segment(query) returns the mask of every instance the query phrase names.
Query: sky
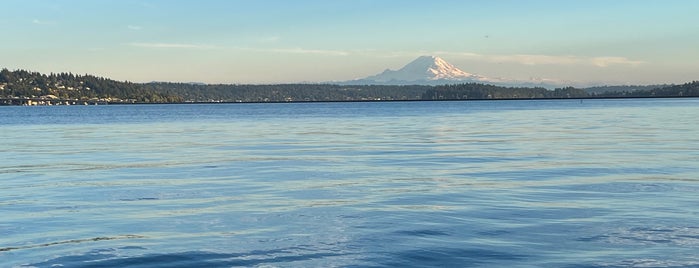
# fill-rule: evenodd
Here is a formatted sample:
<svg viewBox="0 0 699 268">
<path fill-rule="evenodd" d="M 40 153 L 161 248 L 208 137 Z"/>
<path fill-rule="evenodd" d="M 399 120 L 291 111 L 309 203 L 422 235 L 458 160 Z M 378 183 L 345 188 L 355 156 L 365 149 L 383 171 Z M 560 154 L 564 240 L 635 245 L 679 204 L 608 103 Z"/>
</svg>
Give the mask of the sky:
<svg viewBox="0 0 699 268">
<path fill-rule="evenodd" d="M 490 77 L 520 80 L 552 80 L 574 85 L 683 83 L 699 79 L 699 1 L 688 0 L 407 0 L 137 0 L 0 0 L 0 68 L 23 69 L 47 73 L 69 72 L 102 76 L 122 81 L 142 82 L 159 81 L 246 84 L 345 81 L 373 75 L 388 69 L 398 69 L 421 55 L 438 56 L 467 72 Z"/>
</svg>

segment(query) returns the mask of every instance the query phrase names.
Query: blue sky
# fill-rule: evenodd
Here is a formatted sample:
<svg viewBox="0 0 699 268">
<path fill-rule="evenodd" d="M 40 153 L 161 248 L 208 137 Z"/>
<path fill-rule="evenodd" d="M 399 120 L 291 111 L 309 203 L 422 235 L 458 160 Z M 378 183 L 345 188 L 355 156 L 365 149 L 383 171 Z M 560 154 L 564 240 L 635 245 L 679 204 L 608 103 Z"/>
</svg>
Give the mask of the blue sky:
<svg viewBox="0 0 699 268">
<path fill-rule="evenodd" d="M 48 72 L 86 73 L 135 82 L 166 81 L 221 83 L 259 83 L 314 82 L 348 80 L 376 74 L 387 68 L 396 69 L 421 55 L 440 56 L 465 71 L 491 77 L 525 80 L 530 79 L 549 79 L 577 84 L 634 84 L 681 83 L 699 79 L 699 1 L 589 0 L 526 1 L 522 0 L 441 1 L 385 0 L 258 0 L 252 1 L 216 0 L 0 0 L 3 12 L 0 18 L 0 67 Z"/>
</svg>

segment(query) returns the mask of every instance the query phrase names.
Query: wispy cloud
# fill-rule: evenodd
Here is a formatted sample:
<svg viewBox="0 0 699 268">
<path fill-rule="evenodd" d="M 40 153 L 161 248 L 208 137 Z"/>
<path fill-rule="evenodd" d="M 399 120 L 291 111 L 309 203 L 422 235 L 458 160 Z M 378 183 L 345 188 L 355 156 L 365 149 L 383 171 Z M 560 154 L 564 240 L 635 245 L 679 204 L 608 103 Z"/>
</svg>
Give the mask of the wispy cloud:
<svg viewBox="0 0 699 268">
<path fill-rule="evenodd" d="M 239 48 L 242 49 L 278 53 L 309 54 L 316 54 L 338 56 L 346 56 L 357 55 L 381 57 L 385 58 L 406 57 L 415 57 L 423 55 L 438 55 L 459 57 L 473 60 L 497 63 L 509 63 L 525 65 L 584 65 L 604 68 L 616 65 L 636 66 L 646 63 L 643 61 L 630 59 L 623 57 L 612 56 L 596 57 L 589 57 L 569 55 L 518 54 L 483 54 L 468 52 L 422 51 L 394 51 L 372 50 L 326 50 L 295 48 Z"/>
<path fill-rule="evenodd" d="M 215 49 L 216 46 L 201 44 L 176 43 L 142 43 L 136 42 L 134 43 L 128 43 L 127 45 L 134 47 L 146 48 L 159 49 Z"/>
<path fill-rule="evenodd" d="M 294 54 L 312 54 L 319 55 L 340 56 L 347 56 L 353 53 L 351 51 L 337 50 L 327 50 L 315 49 L 293 48 L 258 48 L 242 47 L 238 47 L 235 49 L 246 50 L 261 52 L 281 53 Z"/>
<path fill-rule="evenodd" d="M 156 8 L 155 4 L 148 2 L 142 2 L 140 3 L 139 3 L 141 7 L 148 8 Z"/>
<path fill-rule="evenodd" d="M 134 25 L 128 25 L 127 28 L 131 30 L 138 31 L 143 29 L 143 27 L 142 26 Z"/>
<path fill-rule="evenodd" d="M 40 25 L 53 25 L 56 23 L 53 21 L 48 21 L 36 19 L 33 19 L 32 22 L 33 24 Z"/>
<path fill-rule="evenodd" d="M 308 49 L 300 48 L 267 48 L 245 47 L 222 47 L 213 45 L 185 43 L 171 43 L 149 42 L 133 42 L 131 43 L 125 44 L 132 47 L 155 49 L 226 49 L 243 50 L 259 52 L 274 53 L 299 54 L 309 54 L 335 56 L 347 56 L 351 54 L 351 51 L 337 50 Z"/>
<path fill-rule="evenodd" d="M 269 51 L 274 52 L 281 53 L 304 54 L 319 54 L 324 55 L 345 56 L 350 55 L 350 52 L 346 51 L 338 50 L 326 50 L 314 49 L 292 48 L 280 48 L 276 49 L 272 49 Z"/>
<path fill-rule="evenodd" d="M 484 57 L 488 60 L 494 62 L 503 62 L 516 63 L 526 65 L 568 65 L 580 63 L 582 59 L 578 57 L 570 56 L 562 56 L 542 55 L 520 54 L 514 55 L 470 55 L 470 57 Z"/>
<path fill-rule="evenodd" d="M 569 55 L 553 55 L 531 54 L 492 55 L 472 53 L 436 52 L 436 54 L 445 54 L 463 57 L 478 60 L 499 63 L 513 63 L 525 65 L 584 65 L 600 67 L 608 67 L 614 65 L 623 65 L 636 66 L 645 63 L 645 61 L 633 60 L 623 57 L 610 56 L 600 57 L 589 57 Z"/>
<path fill-rule="evenodd" d="M 278 42 L 281 38 L 278 36 L 269 36 L 265 37 L 259 38 L 258 42 L 261 43 L 274 43 Z"/>
<path fill-rule="evenodd" d="M 610 65 L 629 65 L 636 66 L 644 63 L 646 63 L 642 61 L 632 60 L 622 57 L 594 57 L 596 58 L 592 58 L 592 62 L 595 66 L 602 67 L 606 67 Z"/>
</svg>

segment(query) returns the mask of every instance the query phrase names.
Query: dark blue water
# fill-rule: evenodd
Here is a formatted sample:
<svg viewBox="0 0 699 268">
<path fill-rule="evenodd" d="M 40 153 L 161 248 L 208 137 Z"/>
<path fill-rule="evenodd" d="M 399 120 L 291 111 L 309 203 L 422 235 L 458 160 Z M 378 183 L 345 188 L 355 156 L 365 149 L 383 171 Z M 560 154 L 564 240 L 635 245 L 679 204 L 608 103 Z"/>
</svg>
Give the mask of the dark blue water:
<svg viewBox="0 0 699 268">
<path fill-rule="evenodd" d="M 640 100 L 583 100 L 438 102 L 77 106 L 63 107 L 0 107 L 0 267 L 545 267 L 699 267 L 699 99 L 644 99 Z"/>
</svg>

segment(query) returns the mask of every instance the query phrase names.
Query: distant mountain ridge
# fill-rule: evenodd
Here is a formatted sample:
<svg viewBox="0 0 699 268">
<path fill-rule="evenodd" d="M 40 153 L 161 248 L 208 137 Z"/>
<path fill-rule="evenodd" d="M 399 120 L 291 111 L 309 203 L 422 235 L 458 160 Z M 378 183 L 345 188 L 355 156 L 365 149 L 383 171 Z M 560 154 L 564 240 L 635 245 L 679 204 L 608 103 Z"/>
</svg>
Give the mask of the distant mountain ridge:
<svg viewBox="0 0 699 268">
<path fill-rule="evenodd" d="M 478 83 L 512 87 L 538 87 L 553 88 L 563 86 L 551 80 L 533 80 L 525 81 L 511 80 L 500 78 L 489 77 L 467 72 L 462 70 L 438 56 L 421 56 L 396 71 L 388 69 L 379 74 L 354 80 L 339 82 L 333 82 L 342 85 L 437 85 L 467 83 Z"/>
<path fill-rule="evenodd" d="M 360 79 L 342 82 L 341 84 L 367 84 L 390 85 L 406 85 L 410 84 L 421 85 L 434 85 L 458 82 L 476 82 L 483 83 L 491 80 L 486 77 L 466 72 L 458 68 L 439 57 L 435 56 L 421 56 L 396 71 L 388 69 L 379 74 Z"/>
<path fill-rule="evenodd" d="M 433 56 L 421 56 L 400 69 L 395 71 L 386 69 L 383 73 L 365 78 L 365 79 L 382 82 L 397 81 L 405 81 L 407 82 L 422 81 L 457 80 L 462 81 L 485 81 L 487 78 L 463 71 L 439 57 Z"/>
</svg>

